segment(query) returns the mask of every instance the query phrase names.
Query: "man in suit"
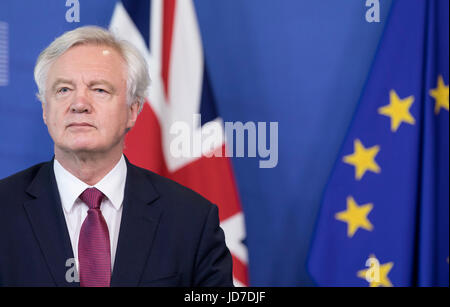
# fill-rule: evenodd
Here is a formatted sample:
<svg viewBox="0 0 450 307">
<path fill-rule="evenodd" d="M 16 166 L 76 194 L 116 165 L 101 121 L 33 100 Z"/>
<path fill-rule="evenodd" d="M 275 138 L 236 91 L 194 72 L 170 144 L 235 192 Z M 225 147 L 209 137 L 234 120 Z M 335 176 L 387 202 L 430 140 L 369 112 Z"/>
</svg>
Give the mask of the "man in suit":
<svg viewBox="0 0 450 307">
<path fill-rule="evenodd" d="M 40 55 L 35 66 L 35 77 L 43 110 L 43 119 L 54 142 L 54 157 L 51 161 L 39 164 L 0 181 L 0 286 L 232 286 L 232 261 L 219 224 L 217 207 L 191 190 L 151 172 L 132 165 L 123 154 L 125 134 L 133 127 L 144 102 L 149 84 L 147 64 L 134 46 L 116 39 L 109 31 L 96 27 L 82 27 L 64 34 L 51 43 Z"/>
</svg>

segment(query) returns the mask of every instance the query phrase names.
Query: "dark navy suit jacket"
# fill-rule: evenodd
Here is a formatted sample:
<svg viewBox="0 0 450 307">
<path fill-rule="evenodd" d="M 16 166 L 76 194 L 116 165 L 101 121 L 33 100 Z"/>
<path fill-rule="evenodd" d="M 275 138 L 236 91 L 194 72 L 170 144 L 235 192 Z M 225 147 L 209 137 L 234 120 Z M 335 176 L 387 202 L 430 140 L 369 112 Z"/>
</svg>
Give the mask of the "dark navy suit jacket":
<svg viewBox="0 0 450 307">
<path fill-rule="evenodd" d="M 149 171 L 136 167 L 127 161 L 127 174 L 122 216 L 115 261 L 111 279 L 111 286 L 232 286 L 232 258 L 225 244 L 223 230 L 219 227 L 218 208 L 196 193 L 176 183 Z M 69 260 L 74 257 L 54 174 L 52 161 L 34 166 L 0 181 L 0 286 L 79 286 L 79 282 L 69 282 L 73 276 L 74 266 Z"/>
</svg>

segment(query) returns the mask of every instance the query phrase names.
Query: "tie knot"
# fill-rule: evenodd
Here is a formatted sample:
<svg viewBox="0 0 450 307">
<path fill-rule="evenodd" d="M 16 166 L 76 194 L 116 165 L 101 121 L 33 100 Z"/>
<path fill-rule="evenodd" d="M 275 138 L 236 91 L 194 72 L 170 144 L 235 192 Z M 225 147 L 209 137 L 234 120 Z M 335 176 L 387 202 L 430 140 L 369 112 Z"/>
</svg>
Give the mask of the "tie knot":
<svg viewBox="0 0 450 307">
<path fill-rule="evenodd" d="M 95 188 L 88 188 L 78 197 L 85 203 L 86 203 L 90 210 L 91 209 L 99 209 L 104 195 L 102 192 Z"/>
</svg>

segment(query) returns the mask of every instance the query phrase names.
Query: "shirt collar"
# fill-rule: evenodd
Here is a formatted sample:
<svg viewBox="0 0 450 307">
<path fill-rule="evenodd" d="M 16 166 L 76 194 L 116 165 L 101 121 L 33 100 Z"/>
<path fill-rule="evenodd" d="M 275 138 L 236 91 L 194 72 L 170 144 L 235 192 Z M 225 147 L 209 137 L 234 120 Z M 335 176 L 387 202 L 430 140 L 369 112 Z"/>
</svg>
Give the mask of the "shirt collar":
<svg viewBox="0 0 450 307">
<path fill-rule="evenodd" d="M 113 207 L 117 210 L 121 208 L 124 196 L 125 183 L 126 179 L 127 169 L 126 163 L 123 154 L 121 158 L 114 168 L 103 178 L 98 183 L 93 186 L 88 185 L 73 175 L 68 171 L 54 158 L 54 171 L 62 205 L 66 213 L 70 212 L 81 193 L 88 188 L 94 187 L 101 191 L 111 202 Z"/>
</svg>

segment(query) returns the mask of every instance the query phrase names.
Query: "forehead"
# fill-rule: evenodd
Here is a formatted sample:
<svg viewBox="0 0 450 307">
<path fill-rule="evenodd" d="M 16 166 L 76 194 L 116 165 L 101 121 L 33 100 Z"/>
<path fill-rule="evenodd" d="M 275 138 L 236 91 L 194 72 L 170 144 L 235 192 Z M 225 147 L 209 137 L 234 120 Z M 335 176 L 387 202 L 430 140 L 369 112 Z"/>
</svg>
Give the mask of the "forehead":
<svg viewBox="0 0 450 307">
<path fill-rule="evenodd" d="M 91 79 L 99 78 L 109 80 L 112 82 L 117 83 L 123 82 L 126 78 L 126 62 L 116 49 L 110 46 L 96 45 L 78 45 L 73 47 L 72 47 L 59 57 L 55 61 L 51 66 L 48 73 L 48 81 L 60 78 L 76 79 L 81 77 Z"/>
</svg>

